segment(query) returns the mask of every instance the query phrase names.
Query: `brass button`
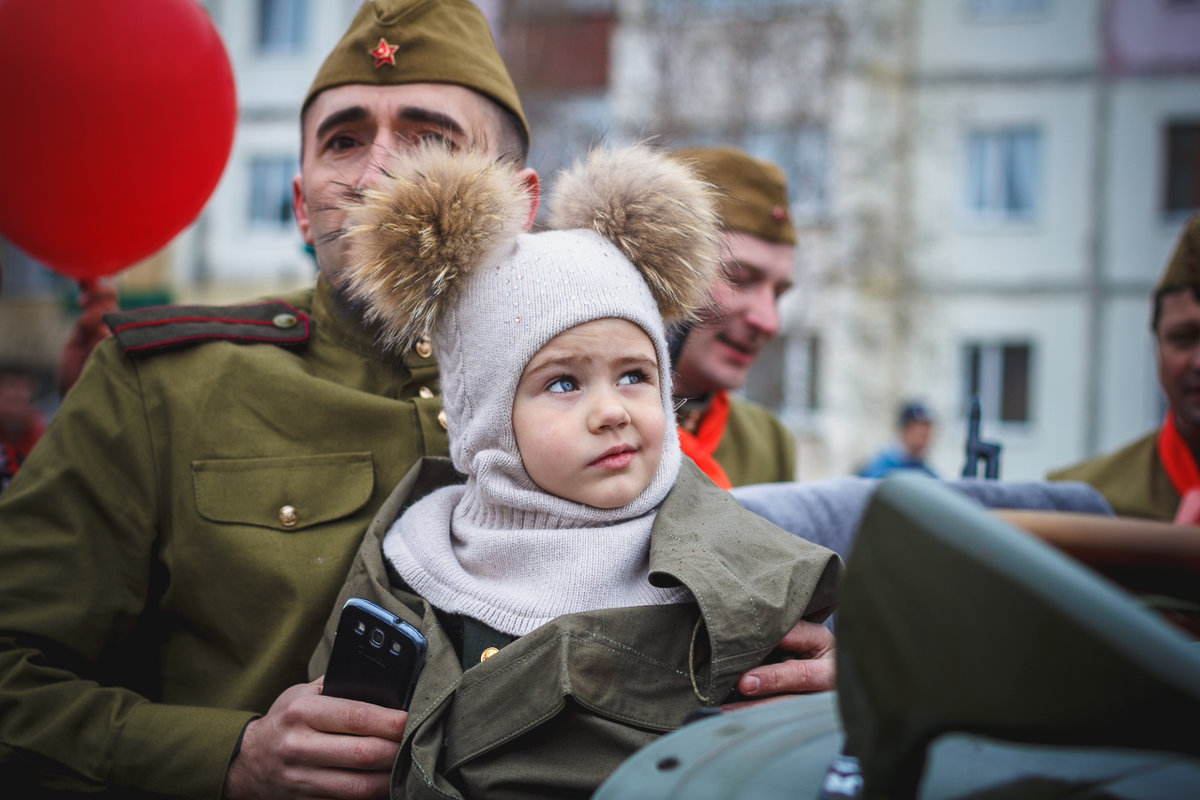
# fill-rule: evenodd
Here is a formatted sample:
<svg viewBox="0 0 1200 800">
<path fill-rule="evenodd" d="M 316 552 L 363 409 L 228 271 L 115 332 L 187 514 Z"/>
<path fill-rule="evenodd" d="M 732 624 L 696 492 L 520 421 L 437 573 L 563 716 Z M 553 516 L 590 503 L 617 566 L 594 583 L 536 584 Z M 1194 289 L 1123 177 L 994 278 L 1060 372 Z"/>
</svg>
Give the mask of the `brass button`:
<svg viewBox="0 0 1200 800">
<path fill-rule="evenodd" d="M 415 349 L 418 355 L 423 358 L 427 358 L 431 356 L 433 351 L 433 348 L 430 340 L 426 337 L 418 341 L 415 347 Z"/>
<path fill-rule="evenodd" d="M 420 386 L 418 393 L 421 398 L 426 398 L 426 399 L 434 397 L 434 393 L 431 389 L 426 386 Z"/>
<path fill-rule="evenodd" d="M 438 412 L 437 419 L 440 425 L 444 430 L 448 430 L 448 419 L 444 409 Z"/>
<path fill-rule="evenodd" d="M 283 329 L 288 329 L 294 327 L 298 321 L 296 315 L 289 313 L 279 313 L 273 319 L 273 325 L 278 328 Z"/>
<path fill-rule="evenodd" d="M 480 658 L 481 663 L 486 661 L 499 652 L 499 649 L 493 646 L 491 646 L 482 651 Z"/>
<path fill-rule="evenodd" d="M 298 514 L 296 508 L 290 505 L 284 505 L 279 509 L 278 516 L 281 524 L 287 527 L 292 527 L 296 525 L 298 520 Z"/>
</svg>

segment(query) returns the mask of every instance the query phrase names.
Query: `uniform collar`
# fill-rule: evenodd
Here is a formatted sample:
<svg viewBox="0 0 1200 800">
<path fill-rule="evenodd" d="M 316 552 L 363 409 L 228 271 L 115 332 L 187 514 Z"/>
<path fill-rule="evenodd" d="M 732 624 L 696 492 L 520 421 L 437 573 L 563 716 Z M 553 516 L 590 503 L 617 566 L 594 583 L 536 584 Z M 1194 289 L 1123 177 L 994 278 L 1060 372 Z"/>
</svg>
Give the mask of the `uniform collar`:
<svg viewBox="0 0 1200 800">
<path fill-rule="evenodd" d="M 395 360 L 378 343 L 378 328 L 364 323 L 360 315 L 340 298 L 324 275 L 318 276 L 313 303 L 313 315 L 319 322 L 319 331 L 321 335 L 329 337 L 339 345 L 356 353 L 376 361 L 387 362 Z M 404 354 L 403 363 L 414 373 L 423 372 L 437 368 L 428 339 L 422 339 L 415 347 Z"/>
</svg>

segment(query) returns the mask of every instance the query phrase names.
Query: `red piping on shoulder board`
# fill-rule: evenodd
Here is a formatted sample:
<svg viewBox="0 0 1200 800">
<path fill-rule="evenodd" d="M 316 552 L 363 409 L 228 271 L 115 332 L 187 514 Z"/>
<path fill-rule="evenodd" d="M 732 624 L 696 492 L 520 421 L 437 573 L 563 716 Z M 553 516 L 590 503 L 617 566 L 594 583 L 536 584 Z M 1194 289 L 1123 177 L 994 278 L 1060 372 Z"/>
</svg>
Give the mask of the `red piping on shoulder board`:
<svg viewBox="0 0 1200 800">
<path fill-rule="evenodd" d="M 307 342 L 310 332 L 310 319 L 308 314 L 283 301 L 269 301 L 245 306 L 241 308 L 273 307 L 291 314 L 296 323 L 289 328 L 281 328 L 275 324 L 274 319 L 254 319 L 232 316 L 198 316 L 194 314 L 158 319 L 136 319 L 110 328 L 120 341 L 120 334 L 141 329 L 185 325 L 252 327 L 264 328 L 264 335 L 233 330 L 195 330 L 185 334 L 156 339 L 136 344 L 122 343 L 122 351 L 129 355 L 139 355 L 176 350 L 208 341 L 226 341 L 245 344 L 266 343 L 287 348 L 302 346 Z M 194 307 L 179 309 L 194 312 Z M 273 335 L 265 335 L 266 330 L 270 330 Z"/>
<path fill-rule="evenodd" d="M 113 329 L 114 332 L 147 327 L 159 326 L 170 323 L 186 323 L 190 322 L 201 323 L 219 323 L 253 325 L 264 325 L 274 327 L 274 322 L 265 320 L 249 320 L 233 318 L 211 317 L 173 317 L 165 320 L 155 320 L 137 321 L 121 325 Z M 304 322 L 307 328 L 307 321 L 305 317 Z M 299 315 L 296 321 L 300 321 Z"/>
</svg>

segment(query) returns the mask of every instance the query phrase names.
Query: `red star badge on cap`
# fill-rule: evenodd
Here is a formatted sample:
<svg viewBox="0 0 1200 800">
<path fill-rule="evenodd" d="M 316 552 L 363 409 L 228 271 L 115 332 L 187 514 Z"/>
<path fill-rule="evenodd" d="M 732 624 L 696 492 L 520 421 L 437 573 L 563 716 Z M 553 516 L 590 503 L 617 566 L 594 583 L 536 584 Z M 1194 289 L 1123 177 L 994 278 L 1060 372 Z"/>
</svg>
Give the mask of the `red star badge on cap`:
<svg viewBox="0 0 1200 800">
<path fill-rule="evenodd" d="M 788 220 L 788 212 L 786 208 L 782 206 L 775 206 L 772 210 L 771 215 L 773 220 L 778 224 L 782 224 Z"/>
<path fill-rule="evenodd" d="M 375 58 L 375 69 L 387 64 L 395 66 L 395 52 L 398 48 L 398 45 L 390 45 L 382 36 L 378 44 L 372 49 L 367 52 Z"/>
</svg>

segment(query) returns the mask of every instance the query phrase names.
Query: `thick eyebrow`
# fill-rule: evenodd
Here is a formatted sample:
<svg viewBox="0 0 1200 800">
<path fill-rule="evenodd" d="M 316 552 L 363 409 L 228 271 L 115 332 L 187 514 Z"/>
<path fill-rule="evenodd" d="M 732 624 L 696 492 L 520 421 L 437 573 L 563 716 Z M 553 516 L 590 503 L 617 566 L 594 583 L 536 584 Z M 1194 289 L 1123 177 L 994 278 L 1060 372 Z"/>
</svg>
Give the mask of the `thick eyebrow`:
<svg viewBox="0 0 1200 800">
<path fill-rule="evenodd" d="M 464 136 L 465 132 L 459 123 L 452 117 L 446 114 L 429 109 L 415 106 L 406 106 L 397 112 L 397 119 L 401 121 L 430 124 L 447 130 L 459 136 Z M 316 130 L 315 137 L 318 142 L 330 131 L 343 124 L 363 121 L 370 115 L 364 106 L 351 106 L 334 112 L 322 120 Z"/>
<path fill-rule="evenodd" d="M 337 111 L 324 118 L 318 126 L 315 133 L 315 139 L 319 141 L 332 129 L 350 122 L 358 122 L 368 118 L 367 110 L 361 106 L 351 106 Z"/>
<path fill-rule="evenodd" d="M 465 131 L 453 117 L 430 109 L 413 106 L 409 106 L 401 109 L 397 116 L 399 120 L 410 122 L 422 122 L 444 128 L 458 135 L 465 135 Z"/>
</svg>

